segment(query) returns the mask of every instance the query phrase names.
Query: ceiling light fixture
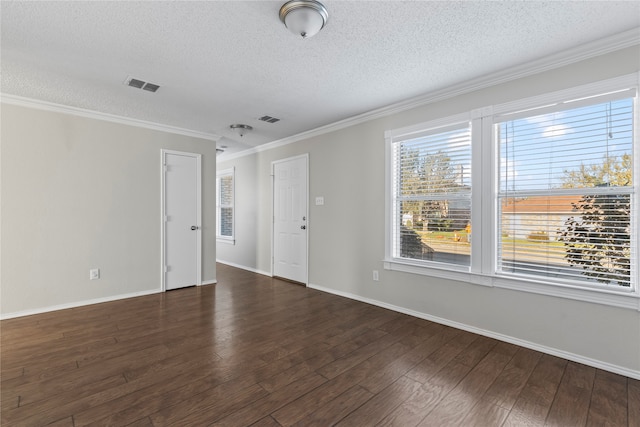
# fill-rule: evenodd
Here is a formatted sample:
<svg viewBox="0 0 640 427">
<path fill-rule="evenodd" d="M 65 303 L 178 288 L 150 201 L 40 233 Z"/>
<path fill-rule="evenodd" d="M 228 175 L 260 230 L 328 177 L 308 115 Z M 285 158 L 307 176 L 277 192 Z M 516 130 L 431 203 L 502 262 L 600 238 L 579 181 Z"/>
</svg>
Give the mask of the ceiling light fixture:
<svg viewBox="0 0 640 427">
<path fill-rule="evenodd" d="M 326 25 L 328 17 L 328 11 L 322 3 L 314 0 L 291 0 L 286 3 L 280 8 L 279 15 L 280 19 L 291 32 L 304 38 L 312 37 L 316 34 Z"/>
<path fill-rule="evenodd" d="M 242 137 L 247 133 L 253 130 L 254 129 L 250 126 L 245 124 L 232 124 L 231 126 L 230 124 L 230 129 L 234 130 L 240 137 Z"/>
</svg>

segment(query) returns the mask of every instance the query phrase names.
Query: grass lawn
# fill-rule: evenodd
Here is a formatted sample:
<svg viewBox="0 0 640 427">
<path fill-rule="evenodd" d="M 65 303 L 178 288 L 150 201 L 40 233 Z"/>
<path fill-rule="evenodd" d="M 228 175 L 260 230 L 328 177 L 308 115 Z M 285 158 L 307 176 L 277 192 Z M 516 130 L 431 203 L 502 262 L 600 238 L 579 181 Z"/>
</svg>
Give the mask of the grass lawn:
<svg viewBox="0 0 640 427">
<path fill-rule="evenodd" d="M 503 250 L 511 254 L 517 258 L 535 258 L 548 260 L 553 259 L 561 263 L 565 263 L 565 248 L 563 243 L 555 240 L 534 240 L 510 237 L 502 237 L 501 241 Z M 455 231 L 429 231 L 415 230 L 421 238 L 424 243 L 439 252 L 463 253 L 470 254 L 469 234 L 464 229 Z"/>
</svg>

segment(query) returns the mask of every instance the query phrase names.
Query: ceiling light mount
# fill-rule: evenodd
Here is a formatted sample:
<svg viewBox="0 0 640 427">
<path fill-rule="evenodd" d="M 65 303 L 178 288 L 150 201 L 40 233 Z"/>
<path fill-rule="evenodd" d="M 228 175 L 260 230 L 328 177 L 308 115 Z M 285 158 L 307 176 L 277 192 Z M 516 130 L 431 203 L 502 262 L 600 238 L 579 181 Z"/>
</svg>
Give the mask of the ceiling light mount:
<svg viewBox="0 0 640 427">
<path fill-rule="evenodd" d="M 240 137 L 242 137 L 247 133 L 253 130 L 253 127 L 249 125 L 243 124 L 234 124 L 230 125 L 230 129 L 231 129 L 237 133 Z"/>
<path fill-rule="evenodd" d="M 280 8 L 279 15 L 280 19 L 291 32 L 304 38 L 308 38 L 313 36 L 319 32 L 326 24 L 328 19 L 328 12 L 324 5 L 318 1 L 314 0 L 291 0 L 286 3 Z"/>
</svg>

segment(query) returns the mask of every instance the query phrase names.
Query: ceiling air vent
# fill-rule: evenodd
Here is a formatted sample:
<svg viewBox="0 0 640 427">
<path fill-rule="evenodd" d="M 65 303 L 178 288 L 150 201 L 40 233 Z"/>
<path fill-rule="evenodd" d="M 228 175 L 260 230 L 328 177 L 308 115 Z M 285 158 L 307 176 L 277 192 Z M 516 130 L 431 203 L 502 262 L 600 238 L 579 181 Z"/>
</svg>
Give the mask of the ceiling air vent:
<svg viewBox="0 0 640 427">
<path fill-rule="evenodd" d="M 132 78 L 128 80 L 127 84 L 132 87 L 137 88 L 141 88 L 144 86 L 145 82 L 143 81 Z"/>
<path fill-rule="evenodd" d="M 147 82 L 137 79 L 129 77 L 125 80 L 125 84 L 131 87 L 141 89 L 152 92 L 156 92 L 159 88 L 161 86 L 151 83 Z"/>
<path fill-rule="evenodd" d="M 269 123 L 275 123 L 281 120 L 279 119 L 267 115 L 260 117 L 259 120 Z"/>
<path fill-rule="evenodd" d="M 146 83 L 142 88 L 144 90 L 152 92 L 156 92 L 159 88 L 161 86 L 154 84 L 150 83 Z"/>
</svg>

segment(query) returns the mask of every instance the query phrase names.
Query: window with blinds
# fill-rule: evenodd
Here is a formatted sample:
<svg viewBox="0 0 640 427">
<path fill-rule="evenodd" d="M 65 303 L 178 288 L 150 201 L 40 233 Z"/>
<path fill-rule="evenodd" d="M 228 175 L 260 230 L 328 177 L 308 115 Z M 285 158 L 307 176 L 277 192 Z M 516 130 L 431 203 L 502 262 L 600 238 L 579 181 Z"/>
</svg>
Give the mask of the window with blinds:
<svg viewBox="0 0 640 427">
<path fill-rule="evenodd" d="M 226 170 L 218 173 L 217 176 L 217 195 L 216 199 L 217 203 L 217 237 L 220 238 L 232 239 L 234 235 L 234 175 L 233 170 Z"/>
<path fill-rule="evenodd" d="M 636 128 L 640 120 L 637 108 L 638 73 L 481 108 L 385 132 L 386 161 L 385 269 L 637 309 L 640 275 L 640 205 L 638 185 L 640 139 Z"/>
<path fill-rule="evenodd" d="M 469 266 L 471 251 L 470 243 L 471 227 L 471 130 L 469 122 L 444 128 L 422 132 L 414 133 L 407 137 L 394 138 L 391 147 L 393 154 L 392 166 L 393 174 L 393 257 L 413 260 L 426 261 Z"/>
<path fill-rule="evenodd" d="M 498 273 L 539 277 L 564 283 L 589 283 L 602 286 L 631 287 L 636 268 L 637 252 L 637 214 L 634 210 L 637 184 L 633 175 L 634 137 L 634 89 L 557 104 L 538 109 L 504 115 L 494 119 L 498 151 L 498 190 L 497 265 Z"/>
</svg>

